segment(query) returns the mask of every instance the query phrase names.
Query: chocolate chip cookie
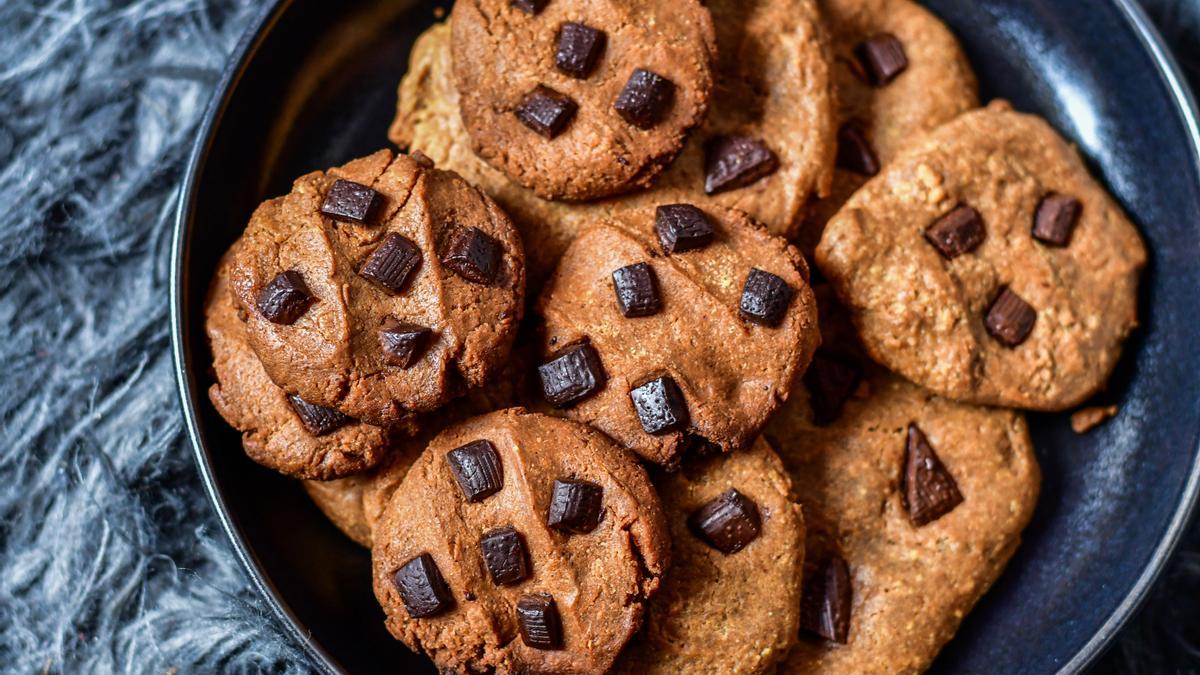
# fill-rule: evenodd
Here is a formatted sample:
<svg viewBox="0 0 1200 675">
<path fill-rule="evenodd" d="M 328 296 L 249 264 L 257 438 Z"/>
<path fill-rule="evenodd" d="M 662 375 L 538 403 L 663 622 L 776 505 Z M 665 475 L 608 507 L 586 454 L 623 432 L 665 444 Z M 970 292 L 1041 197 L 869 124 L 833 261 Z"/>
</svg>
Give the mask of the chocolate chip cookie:
<svg viewBox="0 0 1200 675">
<path fill-rule="evenodd" d="M 830 197 L 816 202 L 800 233 L 801 249 L 810 253 L 818 242 L 825 224 L 860 186 L 890 163 L 902 146 L 934 128 L 979 105 L 976 78 L 959 43 L 947 27 L 931 13 L 911 0 L 820 0 L 821 9 L 829 27 L 836 59 L 834 72 L 839 96 L 837 168 Z"/>
<path fill-rule="evenodd" d="M 336 411 L 323 408 L 286 393 L 271 381 L 249 344 L 245 325 L 233 301 L 229 279 L 233 259 L 244 242 L 240 241 L 220 261 L 205 304 L 205 325 L 213 356 L 213 371 L 216 381 L 209 389 L 210 400 L 223 418 L 242 434 L 244 450 L 256 462 L 286 475 L 298 478 L 327 480 L 368 470 L 384 460 L 391 442 L 389 431 L 351 419 Z"/>
<path fill-rule="evenodd" d="M 818 421 L 817 406 L 808 402 L 828 399 L 830 386 L 806 382 L 807 395 L 796 394 L 768 426 L 766 435 L 779 451 L 805 512 L 808 531 L 801 617 L 802 636 L 781 670 L 791 673 L 919 672 L 926 669 L 972 607 L 997 579 L 1018 546 L 1021 532 L 1033 514 L 1041 477 L 1023 416 L 1019 412 L 953 403 L 872 366 L 861 364 L 866 379 L 833 415 Z"/>
<path fill-rule="evenodd" d="M 649 603 L 644 627 L 619 658 L 614 673 L 769 673 L 796 643 L 799 625 L 805 530 L 800 507 L 790 498 L 791 482 L 780 460 L 761 437 L 744 452 L 689 460 L 678 473 L 662 475 L 656 482 L 673 540 L 673 563 L 658 594 Z"/>
<path fill-rule="evenodd" d="M 828 226 L 816 252 L 817 263 L 850 310 L 870 356 L 897 373 L 944 396 L 966 402 L 1043 410 L 1062 410 L 1082 402 L 1103 386 L 1120 354 L 1123 341 L 1136 325 L 1137 286 L 1147 255 L 1137 230 L 1106 191 L 1090 176 L 1077 152 L 1040 118 L 1017 113 L 1002 103 L 960 116 L 901 153 L 891 165 L 854 195 Z"/>
<path fill-rule="evenodd" d="M 601 672 L 608 669 L 642 620 L 645 603 L 658 587 L 669 562 L 669 537 L 661 506 L 647 475 L 632 455 L 590 427 L 516 408 L 485 415 L 451 427 L 434 439 L 391 498 L 375 532 L 373 552 L 374 590 L 386 613 L 389 631 L 412 648 L 427 653 L 442 670 L 475 671 Z"/>
<path fill-rule="evenodd" d="M 712 64 L 716 48 L 711 17 L 699 1 L 642 2 L 638 0 L 556 0 L 527 7 L 505 0 L 479 0 L 456 3 L 451 16 L 453 60 L 462 119 L 478 155 L 545 199 L 591 200 L 649 186 L 680 150 L 688 133 L 704 119 L 712 91 Z"/>
<path fill-rule="evenodd" d="M 630 209 L 621 220 L 600 221 L 584 231 L 566 252 L 538 302 L 538 313 L 544 318 L 543 363 L 538 370 L 545 399 L 574 419 L 591 424 L 651 462 L 673 466 L 687 447 L 730 452 L 749 445 L 778 405 L 789 396 L 794 376 L 803 371 L 819 339 L 814 301 L 804 260 L 786 241 L 765 231 L 740 212 L 711 205 L 703 209 L 689 204 L 663 204 L 656 208 Z"/>
<path fill-rule="evenodd" d="M 467 387 L 480 387 L 506 360 L 521 315 L 524 289 L 524 255 L 518 234 L 506 215 L 491 200 L 453 173 L 428 168 L 410 158 L 383 151 L 324 173 L 319 171 L 298 179 L 289 195 L 268 201 L 255 212 L 233 259 L 230 281 L 236 301 L 246 317 L 246 335 L 271 379 L 290 394 L 372 424 L 388 425 L 414 412 L 434 410 Z"/>
</svg>

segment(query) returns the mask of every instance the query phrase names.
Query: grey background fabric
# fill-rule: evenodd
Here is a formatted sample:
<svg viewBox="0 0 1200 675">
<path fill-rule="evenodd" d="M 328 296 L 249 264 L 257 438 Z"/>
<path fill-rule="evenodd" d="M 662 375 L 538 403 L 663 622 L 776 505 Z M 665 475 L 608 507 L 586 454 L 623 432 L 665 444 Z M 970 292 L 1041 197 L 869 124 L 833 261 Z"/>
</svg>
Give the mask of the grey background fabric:
<svg viewBox="0 0 1200 675">
<path fill-rule="evenodd" d="M 315 667 L 283 631 L 240 570 L 202 490 L 184 434 L 171 371 L 167 304 L 168 248 L 178 182 L 203 109 L 213 95 L 221 69 L 258 5 L 245 0 L 2 0 L 0 4 L 0 611 L 0 668 L 14 672 L 309 672 Z M 1200 672 L 1200 527 L 1195 526 L 1148 604 L 1103 662 L 1102 671 L 1135 673 Z M 1200 85 L 1200 4 L 1195 0 L 1144 0 L 1158 23 Z"/>
</svg>

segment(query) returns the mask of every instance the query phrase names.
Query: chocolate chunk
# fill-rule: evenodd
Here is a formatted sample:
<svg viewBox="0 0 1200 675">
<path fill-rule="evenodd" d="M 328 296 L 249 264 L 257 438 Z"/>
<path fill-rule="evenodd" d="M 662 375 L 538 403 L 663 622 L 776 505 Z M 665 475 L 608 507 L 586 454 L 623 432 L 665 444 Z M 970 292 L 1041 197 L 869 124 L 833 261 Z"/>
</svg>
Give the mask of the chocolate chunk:
<svg viewBox="0 0 1200 675">
<path fill-rule="evenodd" d="M 988 310 L 985 321 L 986 328 L 991 335 L 1007 347 L 1017 347 L 1027 339 L 1033 328 L 1037 317 L 1036 310 L 1006 286 L 1001 291 Z"/>
<path fill-rule="evenodd" d="M 673 102 L 675 86 L 671 81 L 653 72 L 643 69 L 636 69 L 615 101 L 615 108 L 619 115 L 629 123 L 641 129 L 651 129 L 664 119 Z"/>
<path fill-rule="evenodd" d="M 403 565 L 393 576 L 393 582 L 411 618 L 427 618 L 443 613 L 454 605 L 453 597 L 433 558 L 427 553 L 423 553 Z"/>
<path fill-rule="evenodd" d="M 742 317 L 755 323 L 770 327 L 779 326 L 794 296 L 794 291 L 781 277 L 754 267 L 750 272 L 744 285 L 740 305 L 740 313 Z"/>
<path fill-rule="evenodd" d="M 442 259 L 444 265 L 468 281 L 488 286 L 494 281 L 500 265 L 502 247 L 497 240 L 476 227 L 456 230 Z"/>
<path fill-rule="evenodd" d="M 373 282 L 390 294 L 400 294 L 412 273 L 422 260 L 422 254 L 417 245 L 407 238 L 397 233 L 391 233 L 386 236 L 381 244 L 368 256 L 359 273 L 363 277 Z"/>
<path fill-rule="evenodd" d="M 660 434 L 681 429 L 687 426 L 689 419 L 688 408 L 682 393 L 674 380 L 668 376 L 661 376 L 631 390 L 629 394 L 644 430 L 650 434 Z"/>
<path fill-rule="evenodd" d="M 1035 238 L 1049 245 L 1064 247 L 1068 245 L 1082 209 L 1082 205 L 1080 201 L 1072 197 L 1055 193 L 1050 193 L 1042 199 L 1037 209 L 1032 234 Z"/>
<path fill-rule="evenodd" d="M 689 204 L 673 204 L 656 207 L 656 229 L 659 241 L 665 253 L 670 254 L 705 247 L 714 239 L 715 230 L 706 213 L 697 207 Z"/>
<path fill-rule="evenodd" d="M 528 556 L 522 536 L 511 525 L 485 532 L 480 542 L 485 564 L 494 583 L 503 586 L 515 585 L 529 577 Z"/>
<path fill-rule="evenodd" d="M 562 72 L 577 79 L 586 79 L 593 71 L 605 47 L 606 36 L 604 32 L 579 23 L 568 22 L 561 25 L 556 54 L 556 66 Z"/>
<path fill-rule="evenodd" d="M 530 15 L 537 15 L 548 5 L 550 0 L 510 0 L 510 5 Z"/>
<path fill-rule="evenodd" d="M 553 485 L 553 490 L 547 521 L 550 527 L 569 533 L 584 534 L 591 532 L 600 523 L 603 491 L 601 486 L 587 481 L 571 479 L 557 479 Z"/>
<path fill-rule="evenodd" d="M 855 53 L 871 83 L 878 88 L 887 85 L 907 68 L 908 62 L 903 45 L 899 39 L 890 34 L 881 34 L 862 43 L 855 49 Z"/>
<path fill-rule="evenodd" d="M 827 640 L 843 644 L 847 644 L 850 625 L 851 603 L 851 582 L 847 562 L 836 554 L 824 560 L 805 574 L 801 602 L 801 625 L 803 629 Z"/>
<path fill-rule="evenodd" d="M 704 437 L 698 434 L 688 434 L 685 439 L 680 454 L 693 453 L 700 457 L 708 457 L 723 453 L 723 449 L 720 444 L 715 443 Z"/>
<path fill-rule="evenodd" d="M 353 418 L 335 410 L 307 402 L 295 395 L 288 395 L 288 401 L 307 431 L 314 436 L 323 436 L 354 422 Z"/>
<path fill-rule="evenodd" d="M 689 518 L 689 526 L 696 535 L 710 545 L 728 555 L 738 552 L 759 536 L 761 529 L 761 520 L 759 510 L 755 503 L 735 489 L 731 488 L 706 504 Z"/>
<path fill-rule="evenodd" d="M 840 416 L 845 403 L 855 391 L 861 379 L 862 373 L 860 365 L 853 360 L 823 347 L 817 350 L 811 363 L 804 376 L 804 382 L 810 394 L 810 406 L 812 410 L 814 423 L 818 426 L 825 426 L 837 420 Z"/>
<path fill-rule="evenodd" d="M 606 377 L 596 350 L 590 344 L 584 343 L 569 348 L 548 362 L 538 367 L 544 398 L 553 406 L 563 408 L 591 396 L 606 385 Z"/>
<path fill-rule="evenodd" d="M 386 317 L 378 332 L 382 352 L 385 363 L 402 368 L 409 368 L 423 352 L 431 334 L 431 329 L 413 324 L 399 321 L 393 317 Z"/>
<path fill-rule="evenodd" d="M 503 473 L 499 457 L 491 441 L 481 439 L 452 450 L 446 456 L 451 470 L 468 502 L 477 503 L 500 491 L 503 486 Z"/>
<path fill-rule="evenodd" d="M 556 650 L 562 648 L 562 631 L 560 617 L 554 599 L 548 594 L 523 596 L 518 602 L 516 608 L 519 626 L 523 642 L 530 647 L 541 650 Z"/>
<path fill-rule="evenodd" d="M 852 120 L 841 127 L 838 134 L 837 166 L 846 170 L 866 176 L 876 176 L 880 170 L 880 163 L 866 136 L 861 124 Z"/>
<path fill-rule="evenodd" d="M 778 169 L 779 161 L 775 153 L 760 140 L 739 136 L 722 136 L 710 140 L 706 145 L 706 169 L 705 192 L 710 195 L 747 186 L 769 175 Z"/>
<path fill-rule="evenodd" d="M 306 312 L 315 299 L 309 290 L 301 274 L 293 269 L 279 274 L 257 294 L 256 306 L 260 314 L 269 321 L 283 325 L 291 325 Z"/>
<path fill-rule="evenodd" d="M 569 97 L 545 86 L 540 85 L 525 97 L 515 110 L 515 114 L 524 125 L 547 139 L 553 139 L 562 133 L 577 113 L 578 105 Z"/>
<path fill-rule="evenodd" d="M 915 423 L 909 423 L 903 478 L 902 493 L 911 523 L 918 527 L 937 520 L 951 511 L 964 500 L 954 479 L 942 463 L 925 435 Z"/>
<path fill-rule="evenodd" d="M 612 275 L 618 306 L 623 316 L 631 318 L 649 316 L 657 313 L 661 307 L 656 278 L 652 268 L 646 263 L 637 263 L 615 270 Z"/>
<path fill-rule="evenodd" d="M 972 206 L 960 205 L 953 210 L 934 221 L 924 232 L 924 237 L 932 245 L 947 259 L 953 259 L 976 248 L 985 240 L 985 226 L 981 215 Z"/>
<path fill-rule="evenodd" d="M 322 214 L 335 220 L 365 224 L 370 224 L 375 218 L 383 202 L 382 195 L 369 187 L 349 180 L 337 180 L 329 190 L 320 208 Z"/>
</svg>

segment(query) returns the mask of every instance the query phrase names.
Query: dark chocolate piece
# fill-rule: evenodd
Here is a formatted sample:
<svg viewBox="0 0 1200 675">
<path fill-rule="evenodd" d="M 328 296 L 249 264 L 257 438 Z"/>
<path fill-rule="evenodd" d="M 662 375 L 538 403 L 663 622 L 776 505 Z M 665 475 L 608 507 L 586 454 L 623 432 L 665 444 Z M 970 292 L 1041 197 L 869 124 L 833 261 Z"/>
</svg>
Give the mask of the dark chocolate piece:
<svg viewBox="0 0 1200 675">
<path fill-rule="evenodd" d="M 908 62 L 902 42 L 892 34 L 880 34 L 862 43 L 855 49 L 855 53 L 870 83 L 876 87 L 886 86 L 907 68 Z"/>
<path fill-rule="evenodd" d="M 518 602 L 516 608 L 519 626 L 523 642 L 530 647 L 541 650 L 557 650 L 562 648 L 562 631 L 560 617 L 553 597 L 548 594 L 523 596 Z"/>
<path fill-rule="evenodd" d="M 433 558 L 426 552 L 405 563 L 393 576 L 393 582 L 411 618 L 428 618 L 442 613 L 454 605 L 453 597 Z"/>
<path fill-rule="evenodd" d="M 925 435 L 915 423 L 909 423 L 903 477 L 902 495 L 912 524 L 919 527 L 936 520 L 954 510 L 963 500 L 955 480 L 942 463 Z"/>
<path fill-rule="evenodd" d="M 672 204 L 657 207 L 655 225 L 659 241 L 666 255 L 704 247 L 714 239 L 715 230 L 707 214 L 696 206 L 688 204 Z"/>
<path fill-rule="evenodd" d="M 553 490 L 547 521 L 550 527 L 569 533 L 584 534 L 591 532 L 600 523 L 603 491 L 601 486 L 587 481 L 571 479 L 557 479 L 553 485 Z"/>
<path fill-rule="evenodd" d="M 489 573 L 494 583 L 503 586 L 514 585 L 526 579 L 529 575 L 527 551 L 522 537 L 511 525 L 485 532 L 480 542 L 484 560 Z"/>
<path fill-rule="evenodd" d="M 452 450 L 446 456 L 451 470 L 468 502 L 477 503 L 498 492 L 503 488 L 503 474 L 500 459 L 492 443 L 484 438 Z"/>
<path fill-rule="evenodd" d="M 548 362 L 539 366 L 538 371 L 544 397 L 552 405 L 558 408 L 563 408 L 591 396 L 605 386 L 607 379 L 596 351 L 590 344 L 584 343 L 569 348 Z"/>
<path fill-rule="evenodd" d="M 339 179 L 330 188 L 320 208 L 322 214 L 335 220 L 365 224 L 372 223 L 384 201 L 381 194 L 369 187 L 352 181 Z"/>
<path fill-rule="evenodd" d="M 728 555 L 738 552 L 758 537 L 761 531 L 761 519 L 758 507 L 753 501 L 735 489 L 731 488 L 706 504 L 689 518 L 689 526 L 696 535 L 710 545 Z"/>
<path fill-rule="evenodd" d="M 472 282 L 488 286 L 494 281 L 500 266 L 502 247 L 497 240 L 476 227 L 457 230 L 452 237 L 442 261 L 444 265 L 460 276 Z"/>
<path fill-rule="evenodd" d="M 708 457 L 723 453 L 723 449 L 720 444 L 713 442 L 701 435 L 695 433 L 686 435 L 680 454 L 693 453 L 700 457 Z"/>
<path fill-rule="evenodd" d="M 991 335 L 1003 344 L 1011 348 L 1021 345 L 1028 337 L 1036 323 L 1037 314 L 1034 308 L 1007 287 L 1004 287 L 988 309 L 985 321 L 986 328 Z"/>
<path fill-rule="evenodd" d="M 411 275 L 422 260 L 422 254 L 417 245 L 407 238 L 397 233 L 391 233 L 386 236 L 381 244 L 368 256 L 359 273 L 363 277 L 373 282 L 390 294 L 399 294 L 404 288 Z"/>
<path fill-rule="evenodd" d="M 978 247 L 985 239 L 985 227 L 982 217 L 976 209 L 966 205 L 959 205 L 953 210 L 934 221 L 924 232 L 924 237 L 932 245 L 947 259 L 953 259 Z"/>
<path fill-rule="evenodd" d="M 631 318 L 649 316 L 659 312 L 661 305 L 656 278 L 653 269 L 646 263 L 637 263 L 613 271 L 612 276 L 618 307 L 623 316 Z"/>
<path fill-rule="evenodd" d="M 606 36 L 604 32 L 579 23 L 567 22 L 560 27 L 556 57 L 556 67 L 563 73 L 578 79 L 585 79 L 591 75 L 605 47 Z"/>
<path fill-rule="evenodd" d="M 811 363 L 804 376 L 804 382 L 809 392 L 814 424 L 818 426 L 825 426 L 837 420 L 841 415 L 844 405 L 858 387 L 862 374 L 861 366 L 852 359 L 822 347 L 817 350 Z"/>
<path fill-rule="evenodd" d="M 619 115 L 629 123 L 641 129 L 651 129 L 664 119 L 673 102 L 675 85 L 669 80 L 653 72 L 643 69 L 637 69 L 633 73 L 616 100 L 615 107 Z"/>
<path fill-rule="evenodd" d="M 289 395 L 288 400 L 293 410 L 297 415 L 307 431 L 314 436 L 323 436 L 354 422 L 353 418 L 335 410 L 307 402 L 295 395 Z"/>
<path fill-rule="evenodd" d="M 813 566 L 804 576 L 801 604 L 801 628 L 829 641 L 846 644 L 848 640 L 852 605 L 851 579 L 846 561 L 839 556 L 834 555 Z"/>
<path fill-rule="evenodd" d="M 1050 193 L 1042 199 L 1037 209 L 1032 234 L 1036 239 L 1053 246 L 1064 247 L 1068 245 L 1082 209 L 1082 203 L 1073 197 L 1056 193 Z"/>
<path fill-rule="evenodd" d="M 779 326 L 794 296 L 794 290 L 781 277 L 754 267 L 750 272 L 744 285 L 740 306 L 740 313 L 743 318 L 758 324 L 770 327 Z"/>
<path fill-rule="evenodd" d="M 260 314 L 269 321 L 283 325 L 290 325 L 303 315 L 315 300 L 300 273 L 291 269 L 279 274 L 257 294 L 256 306 Z"/>
<path fill-rule="evenodd" d="M 510 0 L 510 5 L 530 15 L 538 15 L 548 5 L 550 0 Z"/>
<path fill-rule="evenodd" d="M 837 167 L 862 175 L 870 177 L 877 175 L 881 167 L 877 156 L 865 134 L 861 123 L 852 120 L 841 127 L 838 134 Z"/>
<path fill-rule="evenodd" d="M 378 332 L 382 352 L 385 363 L 402 368 L 408 368 L 422 355 L 432 331 L 430 328 L 399 321 L 393 317 L 386 317 Z"/>
<path fill-rule="evenodd" d="M 515 110 L 515 114 L 524 125 L 547 139 L 553 139 L 563 132 L 577 113 L 578 104 L 568 96 L 542 85 L 540 85 L 525 97 Z"/>
<path fill-rule="evenodd" d="M 760 140 L 739 136 L 722 136 L 710 140 L 706 145 L 706 169 L 705 192 L 710 195 L 747 186 L 773 173 L 778 169 L 779 161 L 775 153 Z"/>
<path fill-rule="evenodd" d="M 655 435 L 683 429 L 688 425 L 689 417 L 687 405 L 682 393 L 674 380 L 668 376 L 661 376 L 631 390 L 629 394 L 643 429 L 649 434 Z"/>
</svg>

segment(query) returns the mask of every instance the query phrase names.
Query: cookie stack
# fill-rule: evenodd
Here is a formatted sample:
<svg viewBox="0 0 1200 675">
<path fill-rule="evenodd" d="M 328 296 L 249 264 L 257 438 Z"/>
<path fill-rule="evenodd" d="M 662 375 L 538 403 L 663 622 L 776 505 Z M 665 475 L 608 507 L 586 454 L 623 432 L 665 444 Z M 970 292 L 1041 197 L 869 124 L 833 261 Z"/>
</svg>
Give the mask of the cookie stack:
<svg viewBox="0 0 1200 675">
<path fill-rule="evenodd" d="M 448 672 L 909 672 L 926 668 L 1015 552 L 1038 498 L 1040 473 L 1022 410 L 1061 411 L 1081 405 L 1104 386 L 1136 321 L 1137 283 L 1147 255 L 1136 230 L 1068 144 L 1047 123 L 998 101 L 981 109 L 971 68 L 951 32 L 911 0 L 472 0 L 416 41 L 389 137 L 408 154 L 385 151 L 298 179 L 289 195 L 263 203 L 218 268 L 206 306 L 215 380 L 210 396 L 255 461 L 300 480 L 332 522 L 372 551 L 374 590 L 392 634 Z"/>
</svg>

